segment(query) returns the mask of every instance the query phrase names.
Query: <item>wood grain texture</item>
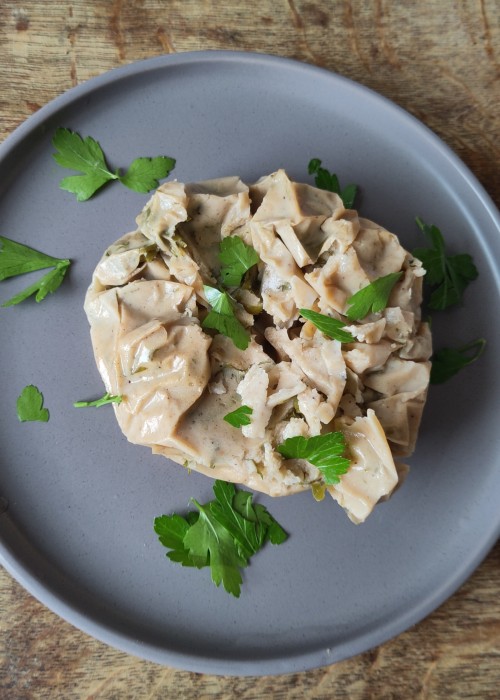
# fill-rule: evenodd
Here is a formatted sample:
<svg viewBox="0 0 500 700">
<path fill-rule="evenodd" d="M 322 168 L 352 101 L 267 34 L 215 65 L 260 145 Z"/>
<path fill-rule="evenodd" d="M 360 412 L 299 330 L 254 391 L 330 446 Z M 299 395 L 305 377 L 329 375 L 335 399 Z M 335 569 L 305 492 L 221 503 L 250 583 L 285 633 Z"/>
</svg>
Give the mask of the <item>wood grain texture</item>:
<svg viewBox="0 0 500 700">
<path fill-rule="evenodd" d="M 291 57 L 328 68 L 378 91 L 418 117 L 452 147 L 476 175 L 496 202 L 500 205 L 500 6 L 497 0 L 343 1 L 262 0 L 258 2 L 183 0 L 78 0 L 57 2 L 1 0 L 0 11 L 0 136 L 2 140 L 33 112 L 65 90 L 113 67 L 164 53 L 204 49 L 252 50 Z M 13 700 L 56 699 L 71 700 L 109 700 L 181 698 L 254 700 L 258 698 L 374 699 L 451 698 L 499 699 L 500 691 L 500 544 L 459 592 L 423 622 L 396 639 L 358 657 L 327 668 L 276 678 L 220 678 L 159 667 L 104 646 L 62 621 L 27 594 L 6 572 L 0 571 L 0 699 Z"/>
</svg>

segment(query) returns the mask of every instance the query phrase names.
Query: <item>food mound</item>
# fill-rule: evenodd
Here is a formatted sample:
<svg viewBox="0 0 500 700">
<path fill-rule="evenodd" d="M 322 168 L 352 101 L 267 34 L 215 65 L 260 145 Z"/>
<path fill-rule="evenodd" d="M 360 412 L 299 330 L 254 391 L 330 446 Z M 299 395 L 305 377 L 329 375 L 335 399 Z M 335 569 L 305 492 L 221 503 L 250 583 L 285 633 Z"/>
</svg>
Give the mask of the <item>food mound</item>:
<svg viewBox="0 0 500 700">
<path fill-rule="evenodd" d="M 235 176 L 192 184 L 171 181 L 159 187 L 137 218 L 137 230 L 125 235 L 107 249 L 96 268 L 85 301 L 96 361 L 108 393 L 123 397 L 114 407 L 119 425 L 130 442 L 151 447 L 152 451 L 215 479 L 243 484 L 274 497 L 311 489 L 318 500 L 327 491 L 357 524 L 365 520 L 377 502 L 389 496 L 408 469 L 393 460 L 412 454 L 429 383 L 431 338 L 428 325 L 421 320 L 423 266 L 401 246 L 395 234 L 345 208 L 339 195 L 290 180 L 282 169 L 248 186 Z M 350 467 L 335 483 L 329 483 L 320 468 L 303 458 L 286 458 L 277 449 L 287 438 L 319 436 L 334 431 L 342 432 Z M 348 319 L 349 298 L 379 278 L 401 272 L 383 309 L 354 322 Z M 221 240 L 237 236 L 259 255 L 236 287 L 221 278 Z M 328 336 L 299 312 L 305 308 L 343 322 L 352 339 L 346 343 Z M 223 417 L 242 406 L 251 414 L 243 427 L 231 426 Z M 244 332 L 235 340 L 225 326 L 233 324 Z M 207 323 L 207 316 L 220 313 L 221 326 Z M 225 307 L 215 304 L 210 292 L 225 298 Z"/>
</svg>

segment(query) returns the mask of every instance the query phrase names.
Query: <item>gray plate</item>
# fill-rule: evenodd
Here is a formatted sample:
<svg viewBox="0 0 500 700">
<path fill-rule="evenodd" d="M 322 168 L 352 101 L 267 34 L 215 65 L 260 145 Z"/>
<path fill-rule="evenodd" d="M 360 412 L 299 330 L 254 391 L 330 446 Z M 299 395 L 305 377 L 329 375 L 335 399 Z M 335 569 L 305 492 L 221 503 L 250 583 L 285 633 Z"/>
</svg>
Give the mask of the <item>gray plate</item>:
<svg viewBox="0 0 500 700">
<path fill-rule="evenodd" d="M 498 363 L 500 348 L 498 309 L 499 214 L 473 175 L 440 140 L 404 111 L 362 86 L 322 70 L 281 58 L 225 52 L 203 52 L 162 57 L 117 69 L 69 91 L 31 117 L 0 148 L 0 233 L 74 262 L 68 279 L 57 293 L 38 305 L 28 300 L 18 307 L 1 309 L 2 385 L 0 495 L 9 505 L 0 518 L 1 562 L 28 590 L 58 614 L 95 637 L 138 656 L 184 669 L 219 674 L 274 674 L 304 670 L 355 655 L 381 643 L 419 621 L 455 591 L 485 556 L 500 532 L 499 488 Z M 398 233 L 408 249 L 422 242 L 413 221 L 415 214 L 441 227 L 452 251 L 473 253 L 481 277 L 467 290 L 464 307 L 434 317 L 436 346 L 487 336 L 488 348 L 481 360 L 445 385 L 432 388 L 411 473 L 403 488 L 362 526 L 354 526 L 330 498 L 317 504 L 308 493 L 281 500 L 258 497 L 291 534 L 286 545 L 264 548 L 245 572 L 241 598 L 236 600 L 211 584 L 208 571 L 186 570 L 167 561 L 151 527 L 155 515 L 188 509 L 189 498 L 210 499 L 212 483 L 126 442 L 119 431 L 111 408 L 75 410 L 72 401 L 102 395 L 102 383 L 95 367 L 82 302 L 94 266 L 107 245 L 129 229 L 147 198 L 114 184 L 85 204 L 59 189 L 58 180 L 66 174 L 52 159 L 51 136 L 59 125 L 99 139 L 112 166 L 125 166 L 136 156 L 166 154 L 178 158 L 174 176 L 186 182 L 237 173 L 247 181 L 283 166 L 294 179 L 306 180 L 308 159 L 318 156 L 346 182 L 361 184 L 360 211 Z M 18 422 L 14 406 L 21 388 L 30 382 L 40 386 L 51 414 L 49 424 Z M 26 276 L 1 283 L 1 301 L 28 283 Z"/>
</svg>

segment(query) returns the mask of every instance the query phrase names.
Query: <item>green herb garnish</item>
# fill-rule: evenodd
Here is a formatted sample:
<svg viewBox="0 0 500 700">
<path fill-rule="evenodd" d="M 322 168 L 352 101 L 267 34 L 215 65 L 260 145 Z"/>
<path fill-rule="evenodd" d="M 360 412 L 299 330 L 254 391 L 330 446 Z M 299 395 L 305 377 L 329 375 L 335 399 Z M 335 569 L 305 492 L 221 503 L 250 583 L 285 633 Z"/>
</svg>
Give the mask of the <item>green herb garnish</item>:
<svg viewBox="0 0 500 700">
<path fill-rule="evenodd" d="M 138 192 L 145 193 L 159 186 L 159 181 L 167 176 L 175 166 L 175 160 L 169 157 L 161 156 L 150 158 L 146 157 L 135 159 L 123 175 L 117 170 L 113 172 L 109 169 L 102 149 L 99 143 L 90 136 L 83 138 L 77 133 L 65 128 L 57 128 L 52 143 L 57 150 L 53 155 L 56 162 L 62 167 L 78 171 L 84 174 L 64 178 L 60 183 L 60 188 L 76 195 L 77 201 L 86 201 L 98 190 L 109 181 L 118 180 L 128 188 Z"/>
<path fill-rule="evenodd" d="M 353 184 L 348 185 L 341 191 L 338 177 L 335 173 L 331 173 L 326 169 L 321 167 L 322 160 L 316 158 L 309 161 L 308 168 L 309 174 L 315 175 L 315 183 L 316 187 L 336 193 L 340 196 L 346 209 L 352 209 L 357 192 L 357 185 Z"/>
<path fill-rule="evenodd" d="M 246 244 L 238 235 L 223 238 L 220 244 L 220 250 L 219 257 L 222 263 L 221 271 L 220 271 L 222 283 L 227 287 L 238 287 L 245 272 L 259 262 L 259 257 L 254 248 Z"/>
<path fill-rule="evenodd" d="M 100 398 L 95 400 L 87 401 L 78 401 L 73 403 L 73 406 L 77 408 L 88 407 L 100 407 L 100 406 L 112 403 L 120 404 L 124 398 L 120 395 L 112 395 L 107 392 Z"/>
<path fill-rule="evenodd" d="M 443 310 L 462 301 L 463 293 L 470 282 L 477 278 L 478 271 L 474 264 L 472 257 L 468 254 L 447 255 L 443 236 L 440 230 L 434 225 L 429 226 L 417 217 L 416 222 L 421 231 L 426 235 L 433 247 L 428 248 L 417 248 L 412 252 L 423 264 L 426 271 L 425 282 L 435 288 L 431 295 L 428 307 L 437 310 Z"/>
<path fill-rule="evenodd" d="M 269 541 L 274 544 L 280 544 L 286 540 L 287 536 L 284 530 L 262 505 L 252 503 L 252 493 L 244 490 L 237 490 L 233 484 L 216 480 L 213 487 L 215 499 L 203 505 L 192 499 L 197 511 L 189 513 L 186 517 L 175 514 L 169 516 L 165 515 L 155 518 L 154 529 L 163 545 L 170 550 L 166 555 L 170 560 L 185 566 L 201 568 L 210 566 L 212 582 L 217 586 L 222 583 L 225 590 L 236 597 L 240 596 L 242 580 L 241 570 L 249 564 L 249 559 Z"/>
<path fill-rule="evenodd" d="M 215 288 L 205 285 L 204 288 L 207 299 L 212 308 L 201 324 L 205 328 L 211 328 L 228 337 L 233 341 L 237 348 L 244 350 L 248 347 L 250 336 L 248 332 L 236 317 L 234 311 L 234 302 L 227 292 L 222 292 Z"/>
<path fill-rule="evenodd" d="M 325 484 L 330 485 L 339 483 L 340 477 L 348 471 L 350 464 L 350 460 L 343 456 L 346 447 L 344 434 L 338 431 L 308 438 L 297 436 L 289 438 L 277 447 L 277 451 L 287 459 L 302 459 L 306 460 L 319 469 L 323 476 Z"/>
<path fill-rule="evenodd" d="M 252 408 L 246 405 L 243 405 L 235 410 L 226 414 L 223 418 L 224 420 L 234 427 L 239 428 L 250 424 L 251 420 L 250 416 L 254 413 Z"/>
<path fill-rule="evenodd" d="M 386 275 L 375 280 L 368 285 L 357 292 L 349 298 L 347 303 L 349 307 L 345 315 L 352 321 L 359 320 L 365 317 L 368 313 L 372 312 L 376 313 L 386 308 L 390 295 L 395 284 L 402 276 L 403 272 L 397 272 Z"/>
<path fill-rule="evenodd" d="M 352 334 L 345 330 L 345 325 L 343 321 L 312 310 L 306 309 L 299 309 L 300 314 L 306 319 L 310 321 L 323 333 L 328 337 L 339 341 L 343 343 L 355 342 L 355 338 Z"/>
<path fill-rule="evenodd" d="M 49 413 L 48 409 L 43 407 L 43 395 L 37 387 L 33 385 L 27 385 L 22 391 L 17 400 L 16 408 L 19 421 L 23 422 L 34 421 L 47 422 L 49 419 Z"/>
<path fill-rule="evenodd" d="M 433 357 L 430 378 L 431 384 L 437 384 L 445 382 L 460 371 L 460 370 L 476 361 L 484 351 L 486 343 L 486 339 L 480 338 L 458 348 L 444 348 L 436 352 Z"/>
<path fill-rule="evenodd" d="M 50 293 L 56 291 L 61 284 L 71 263 L 69 259 L 60 259 L 47 255 L 29 247 L 2 236 L 0 236 L 0 281 L 11 277 L 42 269 L 54 268 L 44 275 L 36 282 L 4 303 L 2 307 L 14 306 L 34 294 L 37 302 L 41 301 Z"/>
</svg>

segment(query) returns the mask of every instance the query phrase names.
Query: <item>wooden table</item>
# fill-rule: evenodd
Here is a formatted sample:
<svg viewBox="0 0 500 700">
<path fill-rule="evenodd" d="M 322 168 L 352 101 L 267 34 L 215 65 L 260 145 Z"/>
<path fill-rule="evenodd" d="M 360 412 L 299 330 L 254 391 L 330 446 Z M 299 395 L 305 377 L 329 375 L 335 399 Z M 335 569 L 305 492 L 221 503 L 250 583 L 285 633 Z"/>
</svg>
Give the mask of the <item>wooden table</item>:
<svg viewBox="0 0 500 700">
<path fill-rule="evenodd" d="M 418 117 L 450 145 L 478 177 L 498 205 L 500 201 L 500 6 L 497 0 L 337 0 L 262 0 L 256 2 L 183 0 L 61 0 L 54 2 L 43 0 L 1 0 L 0 11 L 0 140 L 32 113 L 65 90 L 118 65 L 165 53 L 205 49 L 250 50 L 287 56 L 328 68 L 379 91 Z M 227 678 L 195 674 L 157 666 L 111 649 L 85 635 L 51 613 L 24 591 L 5 571 L 0 571 L 0 698 L 7 700 L 54 699 L 201 698 L 349 699 L 382 698 L 500 698 L 500 543 L 465 585 L 437 611 L 414 628 L 378 648 L 331 667 L 283 677 Z"/>
</svg>

